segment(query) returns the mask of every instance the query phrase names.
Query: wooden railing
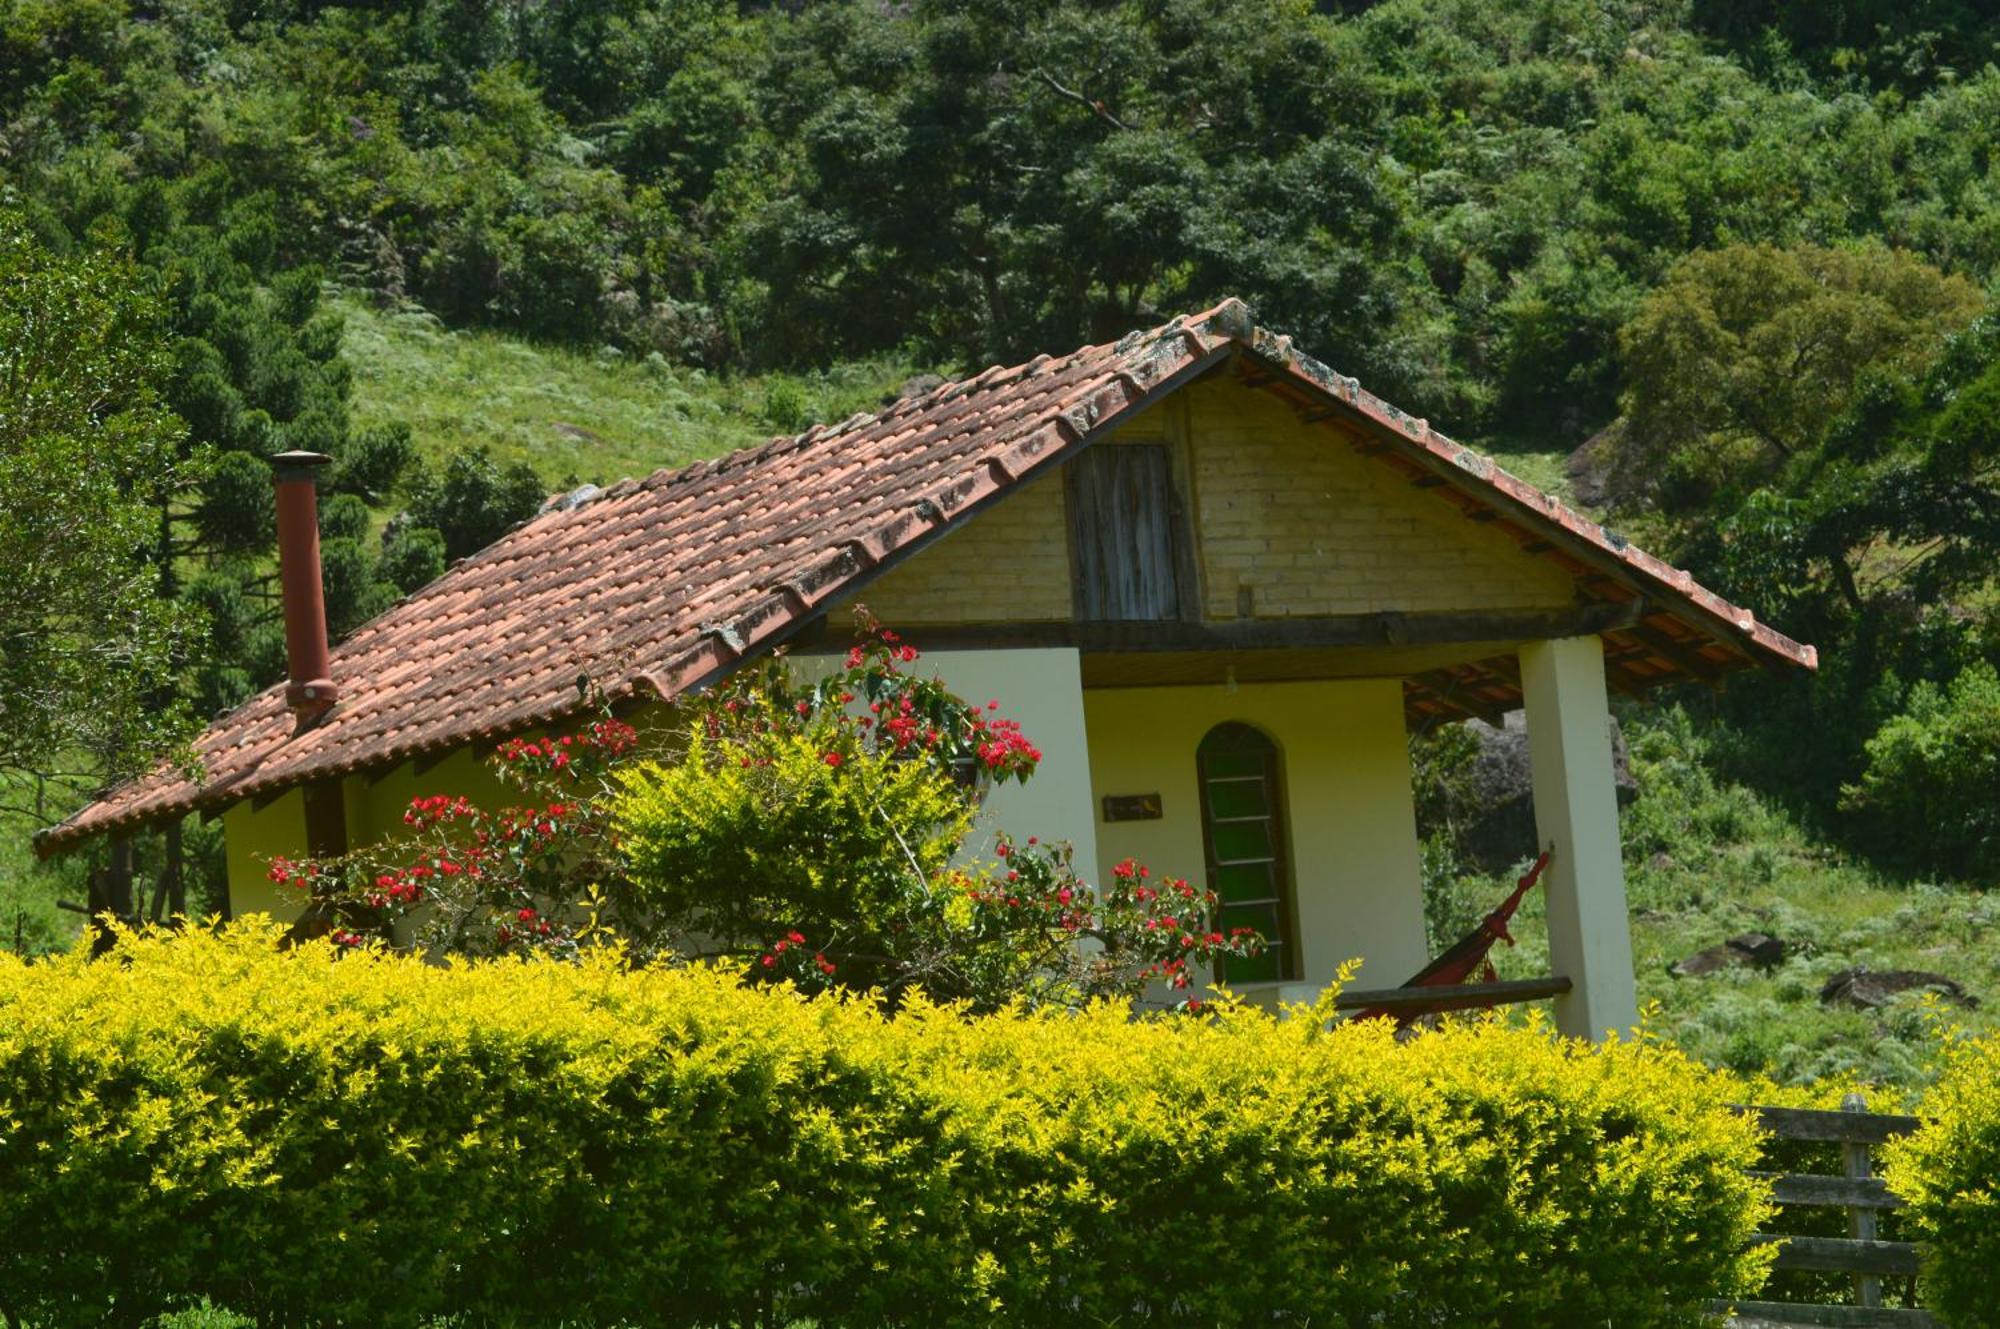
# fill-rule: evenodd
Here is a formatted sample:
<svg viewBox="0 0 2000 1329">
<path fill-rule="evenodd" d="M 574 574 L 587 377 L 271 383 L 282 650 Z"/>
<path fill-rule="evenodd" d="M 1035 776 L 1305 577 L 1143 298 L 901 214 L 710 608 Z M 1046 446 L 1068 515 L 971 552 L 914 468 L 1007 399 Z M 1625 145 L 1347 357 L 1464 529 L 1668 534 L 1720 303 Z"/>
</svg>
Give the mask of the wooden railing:
<svg viewBox="0 0 2000 1329">
<path fill-rule="evenodd" d="M 1855 1288 L 1854 1304 L 1834 1305 L 1770 1301 L 1717 1302 L 1715 1310 L 1734 1310 L 1729 1323 L 1737 1329 L 1792 1329 L 1796 1326 L 1834 1326 L 1849 1329 L 1942 1329 L 1940 1322 L 1923 1309 L 1883 1307 L 1883 1278 L 1913 1278 L 1919 1267 L 1919 1251 L 1914 1243 L 1878 1239 L 1879 1216 L 1903 1204 L 1873 1172 L 1870 1149 L 1920 1125 L 1916 1117 L 1867 1112 L 1861 1094 L 1850 1094 L 1839 1111 L 1744 1106 L 1737 1110 L 1756 1114 L 1765 1128 L 1780 1139 L 1838 1144 L 1843 1168 L 1839 1175 L 1764 1173 L 1780 1205 L 1841 1208 L 1847 1210 L 1847 1237 L 1765 1234 L 1759 1240 L 1780 1244 L 1775 1269 L 1850 1274 Z"/>
</svg>

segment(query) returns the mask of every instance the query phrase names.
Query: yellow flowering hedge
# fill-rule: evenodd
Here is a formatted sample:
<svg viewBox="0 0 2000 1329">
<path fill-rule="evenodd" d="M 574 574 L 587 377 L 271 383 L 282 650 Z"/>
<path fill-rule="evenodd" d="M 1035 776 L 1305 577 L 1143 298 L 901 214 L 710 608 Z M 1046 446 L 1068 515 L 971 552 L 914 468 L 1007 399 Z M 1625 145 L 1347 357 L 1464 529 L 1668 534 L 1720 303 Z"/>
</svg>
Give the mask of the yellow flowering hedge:
<svg viewBox="0 0 2000 1329">
<path fill-rule="evenodd" d="M 1676 1053 L 1647 1043 L 1597 1050 L 1485 1021 L 1396 1044 L 1379 1022 L 1333 1029 L 1238 1009 L 1201 1019 L 1132 1021 L 1120 1008 L 975 1017 L 914 1002 L 890 1020 L 864 1002 L 750 987 L 709 969 L 621 969 L 616 959 L 474 961 L 449 967 L 319 945 L 278 953 L 272 929 L 251 923 L 214 935 L 127 938 L 112 962 L 0 960 L 0 1312 L 41 1325 L 94 1324 L 198 1295 L 276 1323 L 408 1324 L 445 1311 L 482 1323 L 925 1325 L 1176 1323 L 1195 1325 L 1695 1325 L 1703 1298 L 1750 1291 L 1769 1258 L 1746 1243 L 1763 1211 L 1754 1128 L 1725 1109 L 1718 1082 Z"/>
<path fill-rule="evenodd" d="M 1919 1105 L 1927 1121 L 1917 1132 L 1885 1146 L 1885 1176 L 1892 1189 L 1907 1200 L 1918 1239 L 1926 1243 L 1925 1303 L 1956 1329 L 2000 1329 L 2000 1188 L 2000 1039 L 1989 1038 L 1950 1043 L 1940 1079 Z"/>
</svg>

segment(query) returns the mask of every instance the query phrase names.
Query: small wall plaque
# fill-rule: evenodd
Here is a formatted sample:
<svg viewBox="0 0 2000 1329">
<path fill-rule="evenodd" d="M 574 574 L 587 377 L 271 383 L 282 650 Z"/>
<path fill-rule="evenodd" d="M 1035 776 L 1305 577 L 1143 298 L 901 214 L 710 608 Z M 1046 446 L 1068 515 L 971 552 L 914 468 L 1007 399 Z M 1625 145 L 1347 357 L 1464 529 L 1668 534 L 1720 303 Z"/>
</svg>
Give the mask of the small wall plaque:
<svg viewBox="0 0 2000 1329">
<path fill-rule="evenodd" d="M 1107 822 L 1114 822 L 1161 819 L 1163 815 L 1161 794 L 1156 793 L 1125 795 L 1106 795 L 1103 799 L 1103 819 Z"/>
</svg>

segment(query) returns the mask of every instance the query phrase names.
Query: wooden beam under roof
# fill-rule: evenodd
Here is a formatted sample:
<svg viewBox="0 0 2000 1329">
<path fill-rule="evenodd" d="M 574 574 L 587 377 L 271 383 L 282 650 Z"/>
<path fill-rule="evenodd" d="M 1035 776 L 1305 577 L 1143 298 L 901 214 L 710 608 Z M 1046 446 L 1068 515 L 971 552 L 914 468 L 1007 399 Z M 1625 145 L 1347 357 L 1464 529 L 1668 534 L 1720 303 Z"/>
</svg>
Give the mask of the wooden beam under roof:
<svg viewBox="0 0 2000 1329">
<path fill-rule="evenodd" d="M 1087 654 L 1292 649 L 1502 642 L 1600 634 L 1630 626 L 1646 610 L 1643 600 L 1622 603 L 1606 601 L 1564 607 L 1405 613 L 1391 612 L 1200 621 L 1058 622 L 987 625 L 903 625 L 903 634 L 928 649 L 993 649 L 1011 647 L 1073 647 Z"/>
</svg>

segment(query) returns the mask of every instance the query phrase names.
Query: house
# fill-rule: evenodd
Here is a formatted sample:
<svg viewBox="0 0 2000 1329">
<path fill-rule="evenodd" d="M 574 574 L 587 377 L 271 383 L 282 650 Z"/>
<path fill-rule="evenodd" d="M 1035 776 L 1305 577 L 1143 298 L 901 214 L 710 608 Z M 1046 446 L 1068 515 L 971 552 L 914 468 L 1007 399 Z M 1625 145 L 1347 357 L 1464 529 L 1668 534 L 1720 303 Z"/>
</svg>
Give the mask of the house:
<svg viewBox="0 0 2000 1329">
<path fill-rule="evenodd" d="M 1587 1037 L 1631 1025 L 1635 1012 L 1606 693 L 1721 678 L 1735 668 L 1814 669 L 1816 653 L 1260 328 L 1239 301 L 1117 341 L 978 374 L 869 414 L 696 465 L 557 499 L 541 514 L 327 650 L 319 619 L 309 457 L 295 456 L 278 472 L 293 677 L 216 722 L 200 741 L 201 780 L 168 768 L 114 791 L 39 838 L 44 851 L 196 812 L 224 819 L 233 910 L 288 910 L 264 881 L 270 855 L 333 852 L 389 833 L 413 794 L 479 786 L 478 756 L 504 736 L 561 724 L 591 688 L 633 707 L 666 703 L 782 643 L 802 657 L 846 649 L 848 609 L 859 601 L 908 635 L 961 694 L 1000 697 L 1046 754 L 1035 781 L 995 792 L 987 812 L 1016 832 L 1072 840 L 1085 875 L 1128 855 L 1190 877 L 1205 870 L 1231 909 L 1276 942 L 1258 971 L 1230 975 L 1237 988 L 1305 996 L 1358 956 L 1367 986 L 1394 986 L 1426 961 L 1407 739 L 1410 726 L 1526 708 L 1539 839 L 1554 849 L 1547 881 L 1552 965 L 1572 986 L 1556 1005 L 1561 1028 Z"/>
</svg>

